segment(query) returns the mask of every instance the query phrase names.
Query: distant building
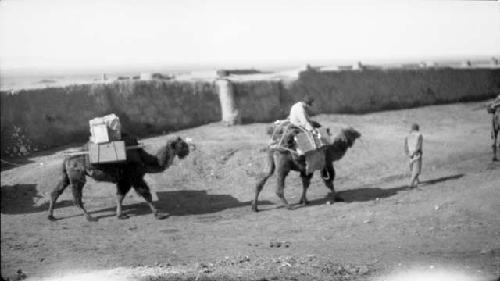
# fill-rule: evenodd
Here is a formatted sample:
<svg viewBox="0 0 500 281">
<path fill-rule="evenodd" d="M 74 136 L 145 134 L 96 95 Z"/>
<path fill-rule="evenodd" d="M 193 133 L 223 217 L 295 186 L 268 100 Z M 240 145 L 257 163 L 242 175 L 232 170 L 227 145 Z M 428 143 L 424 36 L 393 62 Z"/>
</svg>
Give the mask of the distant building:
<svg viewBox="0 0 500 281">
<path fill-rule="evenodd" d="M 152 73 L 144 72 L 146 73 L 141 73 L 140 76 L 140 80 L 148 81 L 153 79 L 153 75 Z"/>
<path fill-rule="evenodd" d="M 498 66 L 499 64 L 499 60 L 497 58 L 493 57 L 492 56 L 490 64 L 493 66 Z"/>
<path fill-rule="evenodd" d="M 229 76 L 229 72 L 226 70 L 218 70 L 217 69 L 216 74 L 218 78 L 223 78 Z"/>
<path fill-rule="evenodd" d="M 437 64 L 435 62 L 431 61 L 426 61 L 428 62 L 421 62 L 420 65 L 421 68 L 432 68 L 437 67 Z"/>
<path fill-rule="evenodd" d="M 351 65 L 336 65 L 332 66 L 325 66 L 320 68 L 321 71 L 349 71 L 353 70 L 353 66 Z"/>
<path fill-rule="evenodd" d="M 352 69 L 353 70 L 362 70 L 366 68 L 361 62 L 356 62 L 358 63 L 353 64 Z"/>
<path fill-rule="evenodd" d="M 220 69 L 216 71 L 216 74 L 218 78 L 223 78 L 232 75 L 245 75 L 256 74 L 261 73 L 261 71 L 254 69 Z"/>
<path fill-rule="evenodd" d="M 339 69 L 337 70 L 342 71 L 349 71 L 353 70 L 353 66 L 351 65 L 341 65 L 336 67 Z"/>
<path fill-rule="evenodd" d="M 410 63 L 405 63 L 407 64 L 402 64 L 401 68 L 402 67 L 404 69 L 420 69 L 421 67 L 421 65 L 420 64 Z"/>
<path fill-rule="evenodd" d="M 152 79 L 165 80 L 169 80 L 174 78 L 173 76 L 169 75 L 165 75 L 161 73 L 153 73 L 152 75 Z"/>
<path fill-rule="evenodd" d="M 461 66 L 464 67 L 471 67 L 472 65 L 471 61 L 469 60 L 462 62 Z"/>
</svg>

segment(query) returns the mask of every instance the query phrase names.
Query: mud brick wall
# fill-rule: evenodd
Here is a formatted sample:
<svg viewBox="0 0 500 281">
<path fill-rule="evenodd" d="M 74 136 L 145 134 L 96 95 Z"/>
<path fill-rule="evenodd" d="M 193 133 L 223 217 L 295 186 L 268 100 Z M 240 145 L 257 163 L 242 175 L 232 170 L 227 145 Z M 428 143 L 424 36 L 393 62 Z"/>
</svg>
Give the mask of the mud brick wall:
<svg viewBox="0 0 500 281">
<path fill-rule="evenodd" d="M 88 120 L 111 113 L 117 114 L 120 118 L 123 130 L 136 135 L 141 136 L 201 125 L 210 122 L 218 121 L 221 115 L 218 97 L 213 84 L 199 82 L 195 83 L 181 82 L 149 81 L 127 81 L 108 84 L 74 85 L 63 88 L 54 88 L 23 90 L 15 94 L 1 93 L 1 137 L 2 155 L 19 155 L 26 151 L 35 151 L 76 142 L 84 143 L 89 138 L 89 127 Z"/>
<path fill-rule="evenodd" d="M 425 105 L 465 101 L 484 100 L 500 94 L 500 69 L 423 69 L 421 70 L 376 70 L 329 72 L 306 71 L 299 74 L 299 80 L 291 85 L 288 94 L 292 100 L 296 100 L 308 94 L 316 98 L 314 109 L 319 113 L 360 113 L 420 106 Z"/>
<path fill-rule="evenodd" d="M 84 143 L 89 137 L 88 119 L 113 113 L 120 117 L 123 129 L 140 137 L 220 121 L 222 116 L 221 107 L 215 83 L 205 82 L 123 81 L 110 84 L 75 85 L 62 88 L 53 88 L 24 90 L 15 94 L 1 93 L 1 155 L 17 155 L 32 151 L 79 142 Z M 232 82 L 236 107 L 243 123 L 256 122 L 268 122 L 287 117 L 289 107 L 307 93 L 316 99 L 313 111 L 317 113 L 359 113 L 413 107 L 424 105 L 488 99 L 500 94 L 500 69 L 436 69 L 402 70 L 377 70 L 322 72 L 311 70 L 300 73 L 298 80 L 290 82 L 272 81 L 260 81 Z"/>
<path fill-rule="evenodd" d="M 284 104 L 287 97 L 287 93 L 280 81 L 249 81 L 245 82 L 233 82 L 234 95 L 236 106 L 239 112 L 239 115 L 243 123 L 260 122 L 267 122 L 281 118 L 286 113 L 288 113 L 288 108 L 281 106 Z"/>
</svg>

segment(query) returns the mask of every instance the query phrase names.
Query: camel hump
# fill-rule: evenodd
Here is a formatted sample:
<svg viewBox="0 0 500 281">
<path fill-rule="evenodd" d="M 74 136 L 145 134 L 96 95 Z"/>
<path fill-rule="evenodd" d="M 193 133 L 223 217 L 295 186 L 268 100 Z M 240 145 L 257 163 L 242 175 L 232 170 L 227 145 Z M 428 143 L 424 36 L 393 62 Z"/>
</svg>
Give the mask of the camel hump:
<svg viewBox="0 0 500 281">
<path fill-rule="evenodd" d="M 121 140 L 124 141 L 126 146 L 138 145 L 139 144 L 138 139 L 137 137 L 130 135 L 126 133 L 122 133 L 122 137 Z"/>
</svg>

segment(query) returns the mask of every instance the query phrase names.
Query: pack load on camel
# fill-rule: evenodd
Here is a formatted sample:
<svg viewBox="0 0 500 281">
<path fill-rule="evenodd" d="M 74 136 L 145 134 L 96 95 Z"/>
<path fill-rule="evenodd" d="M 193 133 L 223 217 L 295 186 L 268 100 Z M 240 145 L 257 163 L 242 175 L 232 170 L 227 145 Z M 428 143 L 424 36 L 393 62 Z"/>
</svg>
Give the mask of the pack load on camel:
<svg viewBox="0 0 500 281">
<path fill-rule="evenodd" d="M 121 132 L 121 126 L 119 117 L 114 114 L 110 114 L 102 117 L 97 117 L 89 121 L 91 137 L 88 145 L 89 153 L 89 160 L 91 164 L 96 164 L 115 163 L 124 162 L 127 160 L 125 143 L 122 139 Z"/>
<path fill-rule="evenodd" d="M 322 168 L 325 160 L 324 157 L 323 148 L 328 145 L 332 144 L 333 141 L 331 137 L 330 129 L 318 126 L 312 131 L 307 130 L 300 126 L 293 125 L 289 120 L 277 120 L 274 124 L 274 128 L 271 134 L 271 140 L 270 149 L 275 150 L 287 150 L 298 157 L 303 156 L 305 157 L 306 167 L 306 172 L 311 173 Z"/>
</svg>

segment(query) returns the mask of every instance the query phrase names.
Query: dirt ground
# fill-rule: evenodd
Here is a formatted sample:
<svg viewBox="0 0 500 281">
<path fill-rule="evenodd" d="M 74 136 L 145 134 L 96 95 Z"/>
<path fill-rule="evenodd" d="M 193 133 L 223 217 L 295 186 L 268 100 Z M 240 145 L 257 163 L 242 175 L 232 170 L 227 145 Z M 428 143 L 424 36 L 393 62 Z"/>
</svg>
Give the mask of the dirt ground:
<svg viewBox="0 0 500 281">
<path fill-rule="evenodd" d="M 256 175 L 266 169 L 264 148 L 268 140 L 265 131 L 267 124 L 253 124 L 231 127 L 213 124 L 143 140 L 147 150 L 153 152 L 174 135 L 192 138 L 198 149 L 183 160 L 176 159 L 173 166 L 163 173 L 145 176 L 154 194 L 155 204 L 170 215 L 166 220 L 155 220 L 141 198 L 132 191 L 125 201 L 125 210 L 131 217 L 127 221 L 114 218 L 114 185 L 89 180 L 84 191 L 86 206 L 99 220 L 93 223 L 86 221 L 72 204 L 70 189 L 62 195 L 54 214 L 59 220 L 55 222 L 47 221 L 48 194 L 56 184 L 64 152 L 72 147 L 47 152 L 24 159 L 14 160 L 19 166 L 3 165 L 1 175 L 1 271 L 4 278 L 60 280 L 77 280 L 74 274 L 85 274 L 82 280 L 95 280 L 97 275 L 106 280 L 297 280 L 372 280 L 399 269 L 419 268 L 428 270 L 451 268 L 488 280 L 496 280 L 500 273 L 500 163 L 492 163 L 489 117 L 482 102 L 427 107 L 362 115 L 319 115 L 314 118 L 324 125 L 333 128 L 352 126 L 362 132 L 362 137 L 342 160 L 335 163 L 337 175 L 334 187 L 346 201 L 327 206 L 325 198 L 327 190 L 316 174 L 308 193 L 311 205 L 304 207 L 296 205 L 293 211 L 279 208 L 275 192 L 275 177 L 270 179 L 260 197 L 261 213 L 252 213 L 250 205 L 253 194 Z M 408 170 L 403 150 L 403 140 L 412 122 L 418 122 L 424 135 L 424 163 L 421 187 L 415 190 L 406 189 Z M 301 190 L 299 174 L 294 173 L 287 178 L 285 196 L 292 202 L 298 202 Z"/>
</svg>

